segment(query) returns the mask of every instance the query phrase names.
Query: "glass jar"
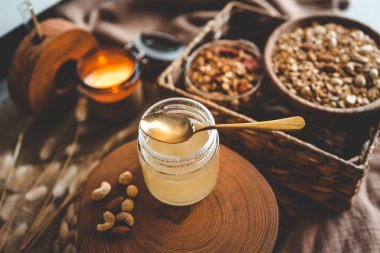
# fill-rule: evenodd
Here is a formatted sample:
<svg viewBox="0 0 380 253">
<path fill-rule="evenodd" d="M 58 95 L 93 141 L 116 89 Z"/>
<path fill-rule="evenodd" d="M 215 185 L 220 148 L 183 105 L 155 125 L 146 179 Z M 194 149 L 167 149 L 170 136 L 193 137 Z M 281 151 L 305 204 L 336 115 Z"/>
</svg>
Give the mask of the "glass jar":
<svg viewBox="0 0 380 253">
<path fill-rule="evenodd" d="M 88 98 L 89 102 L 90 113 L 101 119 L 115 121 L 122 121 L 136 116 L 143 102 L 143 97 L 142 84 L 140 78 L 140 58 L 127 49 L 115 47 L 98 47 L 85 54 L 79 61 L 77 67 L 77 73 L 82 82 L 78 88 L 81 93 Z"/>
<path fill-rule="evenodd" d="M 139 157 L 146 185 L 153 196 L 165 203 L 177 206 L 189 205 L 197 202 L 206 197 L 213 189 L 217 181 L 219 170 L 219 138 L 217 130 L 204 131 L 194 135 L 192 138 L 185 142 L 177 144 L 170 144 L 159 142 L 150 138 L 140 130 L 138 136 L 138 145 Z M 163 111 L 170 113 L 178 113 L 183 114 L 190 118 L 194 124 L 210 125 L 215 123 L 213 116 L 207 108 L 198 102 L 190 99 L 182 98 L 171 98 L 159 102 L 148 109 L 143 116 L 144 117 L 153 113 Z"/>
<path fill-rule="evenodd" d="M 140 52 L 144 53 L 144 57 L 142 67 L 142 77 L 149 80 L 153 80 L 158 77 L 156 76 L 160 73 L 174 60 L 176 59 L 183 53 L 184 49 L 183 43 L 172 34 L 163 31 L 155 30 L 150 30 L 142 32 L 138 38 L 132 43 L 131 47 L 133 46 Z"/>
</svg>

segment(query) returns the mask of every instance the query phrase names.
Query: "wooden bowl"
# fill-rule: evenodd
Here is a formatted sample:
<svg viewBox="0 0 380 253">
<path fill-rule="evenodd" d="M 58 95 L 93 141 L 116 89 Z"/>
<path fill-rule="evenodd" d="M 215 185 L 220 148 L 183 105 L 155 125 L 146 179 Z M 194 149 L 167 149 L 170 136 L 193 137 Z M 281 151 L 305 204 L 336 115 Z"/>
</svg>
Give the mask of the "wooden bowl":
<svg viewBox="0 0 380 253">
<path fill-rule="evenodd" d="M 272 56 L 277 40 L 282 34 L 292 32 L 297 28 L 311 26 L 313 22 L 318 22 L 319 24 L 334 23 L 341 25 L 348 28 L 354 28 L 359 29 L 369 36 L 380 46 L 380 34 L 373 29 L 366 25 L 357 21 L 344 17 L 336 15 L 315 15 L 308 17 L 287 21 L 275 29 L 268 39 L 265 47 L 264 58 L 265 69 L 266 73 L 274 87 L 276 88 L 283 97 L 303 110 L 309 112 L 322 116 L 337 117 L 335 116 L 350 117 L 356 117 L 375 113 L 380 110 L 380 98 L 367 105 L 351 108 L 337 108 L 322 106 L 307 100 L 297 95 L 292 93 L 284 86 L 275 73 L 273 69 Z"/>
</svg>

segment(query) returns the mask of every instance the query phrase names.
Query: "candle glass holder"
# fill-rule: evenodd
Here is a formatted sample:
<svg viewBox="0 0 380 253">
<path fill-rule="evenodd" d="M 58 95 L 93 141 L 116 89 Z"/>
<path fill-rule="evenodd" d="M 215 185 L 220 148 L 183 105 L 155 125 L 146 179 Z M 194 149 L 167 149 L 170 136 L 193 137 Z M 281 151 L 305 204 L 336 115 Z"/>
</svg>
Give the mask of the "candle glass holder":
<svg viewBox="0 0 380 253">
<path fill-rule="evenodd" d="M 89 51 L 79 60 L 77 66 L 77 73 L 81 81 L 78 88 L 81 93 L 88 98 L 90 113 L 101 119 L 113 121 L 121 121 L 133 118 L 138 112 L 143 102 L 143 97 L 142 84 L 140 78 L 140 63 L 141 57 L 130 50 L 116 47 L 99 47 Z"/>
</svg>

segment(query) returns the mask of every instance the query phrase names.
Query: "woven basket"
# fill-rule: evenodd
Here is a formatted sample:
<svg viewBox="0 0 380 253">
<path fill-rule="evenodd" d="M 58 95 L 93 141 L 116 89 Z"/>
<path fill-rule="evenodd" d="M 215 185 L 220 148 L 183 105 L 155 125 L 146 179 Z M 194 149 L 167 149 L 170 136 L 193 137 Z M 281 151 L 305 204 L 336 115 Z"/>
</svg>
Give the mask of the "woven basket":
<svg viewBox="0 0 380 253">
<path fill-rule="evenodd" d="M 281 132 L 256 132 L 248 130 L 238 131 L 224 131 L 220 132 L 223 142 L 238 151 L 257 166 L 265 176 L 334 210 L 341 211 L 351 207 L 353 198 L 357 192 L 361 181 L 368 168 L 369 160 L 379 139 L 378 117 L 363 119 L 360 125 L 353 125 L 346 122 L 325 121 L 321 118 L 310 117 L 305 109 L 301 110 L 283 100 L 272 88 L 269 81 L 264 78 L 263 83 L 249 107 L 239 109 L 239 113 L 201 97 L 186 91 L 184 84 L 184 66 L 191 52 L 201 45 L 209 41 L 222 38 L 233 39 L 241 38 L 253 41 L 263 51 L 265 43 L 270 34 L 277 26 L 285 21 L 285 17 L 272 15 L 262 9 L 236 2 L 231 2 L 212 20 L 208 22 L 201 32 L 189 43 L 183 55 L 173 62 L 160 76 L 158 80 L 159 87 L 176 95 L 182 96 L 197 100 L 206 105 L 212 112 L 217 122 L 221 123 L 244 122 L 254 122 L 254 118 L 260 120 L 292 115 L 302 115 L 306 118 L 307 127 L 304 131 L 291 135 Z"/>
</svg>

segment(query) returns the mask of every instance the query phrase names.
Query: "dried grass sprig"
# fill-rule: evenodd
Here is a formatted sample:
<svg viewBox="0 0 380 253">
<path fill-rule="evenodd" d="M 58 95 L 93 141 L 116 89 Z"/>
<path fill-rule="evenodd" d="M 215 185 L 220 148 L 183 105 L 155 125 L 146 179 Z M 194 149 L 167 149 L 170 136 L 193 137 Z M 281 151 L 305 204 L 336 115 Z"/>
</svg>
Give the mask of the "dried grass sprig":
<svg viewBox="0 0 380 253">
<path fill-rule="evenodd" d="M 51 223 L 68 204 L 79 194 L 80 190 L 88 175 L 97 165 L 98 161 L 96 161 L 89 166 L 85 169 L 80 170 L 79 174 L 74 178 L 68 186 L 68 194 L 61 203 L 56 207 L 54 211 L 48 213 L 44 212 L 39 216 L 45 219 L 40 219 L 36 218 L 35 222 L 33 222 L 33 227 L 28 231 L 29 236 L 23 242 L 21 248 L 21 252 L 27 252 L 43 234 L 48 227 L 49 227 Z M 52 204 L 54 205 L 54 203 L 49 203 Z"/>
<path fill-rule="evenodd" d="M 62 167 L 59 172 L 58 176 L 57 176 L 56 180 L 52 180 L 54 183 L 55 186 L 58 183 L 60 183 L 59 178 L 61 178 L 67 171 L 71 162 L 72 158 L 75 153 L 69 153 L 66 158 Z M 45 202 L 41 208 L 41 210 L 43 210 L 54 200 L 56 196 L 53 195 L 53 192 L 51 192 L 47 197 Z M 79 136 L 78 128 L 77 127 L 76 132 L 74 138 L 73 143 L 77 143 Z M 43 216 L 43 211 L 38 214 L 36 220 L 38 217 L 39 216 Z M 30 230 L 32 230 L 34 227 L 33 223 Z M 56 190 L 56 194 L 57 192 L 59 190 Z"/>
<path fill-rule="evenodd" d="M 5 242 L 9 241 L 8 236 L 12 225 L 15 221 L 17 216 L 20 220 L 26 222 L 28 218 L 33 217 L 33 214 L 38 212 L 40 205 L 42 199 L 43 201 L 43 197 L 47 195 L 48 189 L 47 185 L 41 183 L 49 183 L 48 176 L 51 181 L 51 176 L 58 171 L 57 168 L 56 163 L 52 163 L 53 166 L 46 166 L 45 170 L 35 179 L 33 184 L 28 191 L 24 194 L 19 194 L 18 202 L 17 204 L 6 223 L 4 224 L 3 238 L 2 243 L 0 246 L 0 252 L 5 246 L 9 247 L 9 243 L 5 244 Z M 27 203 L 24 202 L 27 201 Z"/>
<path fill-rule="evenodd" d="M 0 166 L 0 177 L 1 183 L 5 185 L 6 182 L 9 177 L 11 170 L 13 166 L 13 155 L 11 151 L 10 150 L 3 153 L 2 157 L 2 161 Z"/>
<path fill-rule="evenodd" d="M 18 242 L 20 241 L 27 231 L 28 227 L 28 224 L 24 222 L 23 222 L 19 224 L 15 227 L 15 229 L 10 233 L 9 237 L 5 243 L 4 248 L 4 253 L 12 253 L 16 252 L 19 245 Z"/>
<path fill-rule="evenodd" d="M 47 161 L 52 156 L 55 146 L 56 148 L 57 142 L 57 138 L 55 137 L 51 137 L 47 139 L 41 149 L 39 154 L 39 158 L 43 161 Z"/>
<path fill-rule="evenodd" d="M 19 134 L 18 137 L 18 138 L 13 155 L 12 160 L 12 164 L 10 168 L 10 170 L 8 174 L 9 177 L 13 177 L 14 170 L 20 153 L 22 145 L 24 139 L 25 129 L 22 129 Z M 6 197 L 7 191 L 5 188 L 2 192 L 0 200 L 0 210 L 3 206 L 3 203 Z M 6 189 L 8 186 L 8 181 L 6 181 Z M 0 248 L 1 250 L 1 245 Z"/>
<path fill-rule="evenodd" d="M 81 129 L 82 123 L 86 121 L 87 117 L 87 101 L 82 97 L 78 102 L 75 112 L 75 117 L 77 124 L 73 142 L 65 148 L 64 152 L 66 155 L 65 161 L 55 180 L 51 180 L 54 184 L 52 192 L 47 197 L 39 213 L 33 222 L 30 229 L 24 239 L 21 250 L 33 245 L 36 240 L 40 237 L 45 229 L 50 225 L 52 218 L 44 219 L 45 215 L 49 212 L 49 217 L 55 217 L 77 193 L 74 188 L 76 188 L 72 182 L 78 181 L 77 180 L 73 180 L 78 171 L 78 167 L 70 166 L 71 161 L 75 153 L 77 153 L 79 149 L 78 139 L 81 134 Z M 46 149 L 40 155 L 42 159 L 49 157 L 53 152 L 52 147 L 55 141 L 52 141 L 45 144 Z M 69 194 L 60 205 L 58 199 L 62 198 L 68 190 Z M 50 211 L 52 206 L 56 209 L 51 214 Z M 55 208 L 56 203 L 59 208 Z M 47 176 L 50 173 L 46 173 Z"/>
<path fill-rule="evenodd" d="M 10 230 L 10 226 L 12 223 L 8 221 L 11 220 L 15 212 L 16 207 L 18 202 L 20 198 L 20 194 L 12 194 L 14 195 L 9 195 L 6 199 L 5 204 L 1 209 L 1 216 L 6 222 L 1 229 L 1 231 L 2 237 L 0 245 L 0 252 L 2 252 L 2 251 Z"/>
<path fill-rule="evenodd" d="M 67 207 L 65 215 L 61 222 L 57 238 L 54 242 L 53 247 L 54 253 L 66 252 L 67 248 L 75 247 L 74 252 L 80 253 L 80 249 L 78 244 L 77 217 L 77 202 L 72 203 Z"/>
<path fill-rule="evenodd" d="M 28 214 L 28 218 L 25 214 L 18 218 L 21 220 L 29 219 L 34 217 L 37 219 L 38 214 L 41 214 L 41 210 L 43 213 L 47 207 L 41 208 L 41 205 L 39 200 L 44 198 L 39 198 L 31 202 L 25 203 L 25 197 L 27 196 L 22 195 L 19 200 L 18 204 L 8 221 L 4 224 L 2 228 L 3 232 L 3 240 L 0 246 L 0 253 L 4 247 L 4 243 L 8 236 L 11 227 L 19 213 L 22 209 L 26 209 L 26 207 L 29 207 Z M 59 161 L 53 161 L 48 164 L 34 182 L 31 179 L 28 183 L 32 184 L 31 189 L 42 185 L 46 185 L 50 189 L 52 188 L 57 177 L 58 177 L 59 171 L 62 165 Z M 54 150 L 48 151 L 55 154 L 52 159 L 57 159 L 57 157 L 61 152 L 58 151 L 64 150 L 64 146 L 60 146 L 56 149 L 58 150 Z M 30 224 L 32 224 L 36 221 L 31 220 Z M 66 143 L 65 140 L 61 142 Z"/>
</svg>

